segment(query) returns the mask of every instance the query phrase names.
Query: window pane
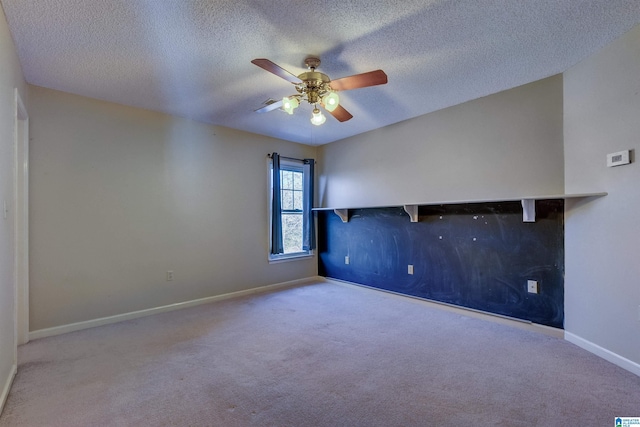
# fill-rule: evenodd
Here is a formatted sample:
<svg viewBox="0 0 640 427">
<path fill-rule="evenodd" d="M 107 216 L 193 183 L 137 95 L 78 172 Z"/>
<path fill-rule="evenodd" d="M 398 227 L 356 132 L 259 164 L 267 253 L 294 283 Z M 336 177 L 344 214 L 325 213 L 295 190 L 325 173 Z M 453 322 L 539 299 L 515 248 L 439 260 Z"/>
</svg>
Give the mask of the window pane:
<svg viewBox="0 0 640 427">
<path fill-rule="evenodd" d="M 302 252 L 302 214 L 282 214 L 283 235 L 284 253 Z"/>
<path fill-rule="evenodd" d="M 298 190 L 302 191 L 303 189 L 303 175 L 301 172 L 297 172 L 293 174 L 293 189 Z"/>
<path fill-rule="evenodd" d="M 293 203 L 294 209 L 298 210 L 302 210 L 303 208 L 303 192 L 301 191 L 294 191 L 293 194 Z"/>
<path fill-rule="evenodd" d="M 281 170 L 281 188 L 284 189 L 292 189 L 293 187 L 293 171 Z"/>
<path fill-rule="evenodd" d="M 281 201 L 281 206 L 283 210 L 293 210 L 294 208 L 294 197 L 293 193 L 295 193 L 291 190 L 284 190 L 284 188 L 281 192 L 282 196 Z"/>
</svg>

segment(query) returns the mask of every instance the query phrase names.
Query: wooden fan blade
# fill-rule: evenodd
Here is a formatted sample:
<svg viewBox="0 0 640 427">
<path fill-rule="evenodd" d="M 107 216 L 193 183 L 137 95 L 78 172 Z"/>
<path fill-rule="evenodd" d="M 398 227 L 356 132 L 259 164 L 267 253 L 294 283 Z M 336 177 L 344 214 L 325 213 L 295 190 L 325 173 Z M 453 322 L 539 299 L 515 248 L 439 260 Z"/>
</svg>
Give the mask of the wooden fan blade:
<svg viewBox="0 0 640 427">
<path fill-rule="evenodd" d="M 369 72 L 355 75 L 341 78 L 330 82 L 330 87 L 334 90 L 339 91 L 344 90 L 348 90 L 366 87 L 384 84 L 388 82 L 387 76 L 381 69 Z"/>
<path fill-rule="evenodd" d="M 250 62 L 262 68 L 267 71 L 272 73 L 279 77 L 292 83 L 300 83 L 301 81 L 299 78 L 281 67 L 267 59 L 261 58 L 259 59 L 255 59 Z"/>
<path fill-rule="evenodd" d="M 261 113 L 269 112 L 282 107 L 283 103 L 283 102 L 282 98 L 281 100 L 271 103 L 254 111 L 254 112 Z"/>
<path fill-rule="evenodd" d="M 347 121 L 353 118 L 352 114 L 350 113 L 340 105 L 334 109 L 334 110 L 330 112 L 327 110 L 326 111 L 338 120 L 338 121 L 343 122 Z"/>
</svg>

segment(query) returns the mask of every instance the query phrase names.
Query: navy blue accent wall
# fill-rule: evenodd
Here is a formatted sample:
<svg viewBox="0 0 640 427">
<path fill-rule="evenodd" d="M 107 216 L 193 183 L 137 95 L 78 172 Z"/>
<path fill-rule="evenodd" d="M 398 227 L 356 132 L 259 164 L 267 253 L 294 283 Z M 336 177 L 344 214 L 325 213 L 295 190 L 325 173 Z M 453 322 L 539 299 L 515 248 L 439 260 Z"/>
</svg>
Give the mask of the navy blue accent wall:
<svg viewBox="0 0 640 427">
<path fill-rule="evenodd" d="M 425 206 L 419 207 L 419 222 L 412 223 L 402 207 L 361 209 L 350 210 L 350 222 L 344 223 L 331 211 L 318 211 L 318 229 L 319 275 L 335 278 L 410 295 L 518 318 L 563 329 L 564 275 L 564 200 L 546 200 L 536 202 L 536 223 L 522 222 L 522 208 L 520 202 L 510 202 Z M 538 280 L 539 294 L 527 293 L 527 280 Z M 414 265 L 414 275 L 408 275 L 408 264 Z M 349 256 L 349 265 L 345 265 L 345 256 Z"/>
</svg>

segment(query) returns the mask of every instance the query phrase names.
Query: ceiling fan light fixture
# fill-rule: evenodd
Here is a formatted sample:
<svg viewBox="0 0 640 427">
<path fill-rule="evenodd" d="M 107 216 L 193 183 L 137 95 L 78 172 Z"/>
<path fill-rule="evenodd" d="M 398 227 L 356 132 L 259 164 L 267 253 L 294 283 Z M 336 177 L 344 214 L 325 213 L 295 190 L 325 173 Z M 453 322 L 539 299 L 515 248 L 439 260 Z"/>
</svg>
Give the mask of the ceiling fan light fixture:
<svg viewBox="0 0 640 427">
<path fill-rule="evenodd" d="M 294 97 L 295 98 L 284 97 L 283 100 L 283 110 L 289 114 L 292 115 L 294 111 L 299 105 L 299 104 L 298 100 Z"/>
<path fill-rule="evenodd" d="M 319 105 L 334 118 L 340 122 L 345 122 L 353 118 L 352 114 L 342 107 L 337 92 L 385 84 L 387 83 L 387 75 L 380 69 L 332 80 L 326 74 L 316 71 L 320 64 L 320 59 L 316 57 L 306 57 L 305 64 L 309 70 L 296 76 L 273 62 L 265 58 L 258 58 L 250 61 L 255 65 L 293 84 L 295 89 L 298 93 L 284 98 L 280 101 L 270 103 L 254 111 L 260 113 L 274 110 L 279 108 L 291 115 L 301 102 L 306 101 L 314 107 L 311 119 L 312 124 L 319 126 L 325 122 L 326 118 L 319 109 Z"/>
<path fill-rule="evenodd" d="M 319 126 L 323 124 L 326 120 L 326 118 L 318 108 L 314 108 L 311 119 L 310 120 L 313 125 Z"/>
<path fill-rule="evenodd" d="M 334 111 L 338 106 L 339 104 L 339 97 L 337 93 L 335 92 L 330 92 L 322 98 L 325 109 L 330 112 Z"/>
</svg>

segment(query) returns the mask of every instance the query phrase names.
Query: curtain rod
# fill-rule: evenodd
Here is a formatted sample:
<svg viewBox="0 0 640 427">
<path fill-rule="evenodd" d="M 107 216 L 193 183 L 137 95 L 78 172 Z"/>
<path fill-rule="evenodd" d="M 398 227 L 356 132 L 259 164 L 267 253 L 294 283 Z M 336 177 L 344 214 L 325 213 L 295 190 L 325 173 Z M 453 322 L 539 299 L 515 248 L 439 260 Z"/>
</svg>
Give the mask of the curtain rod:
<svg viewBox="0 0 640 427">
<path fill-rule="evenodd" d="M 303 162 L 305 161 L 305 159 L 301 159 L 289 157 L 284 156 L 280 155 L 280 158 L 283 159 L 298 161 Z M 267 154 L 268 159 L 269 158 L 272 158 L 272 154 Z M 314 162 L 315 164 L 315 159 Z"/>
</svg>

